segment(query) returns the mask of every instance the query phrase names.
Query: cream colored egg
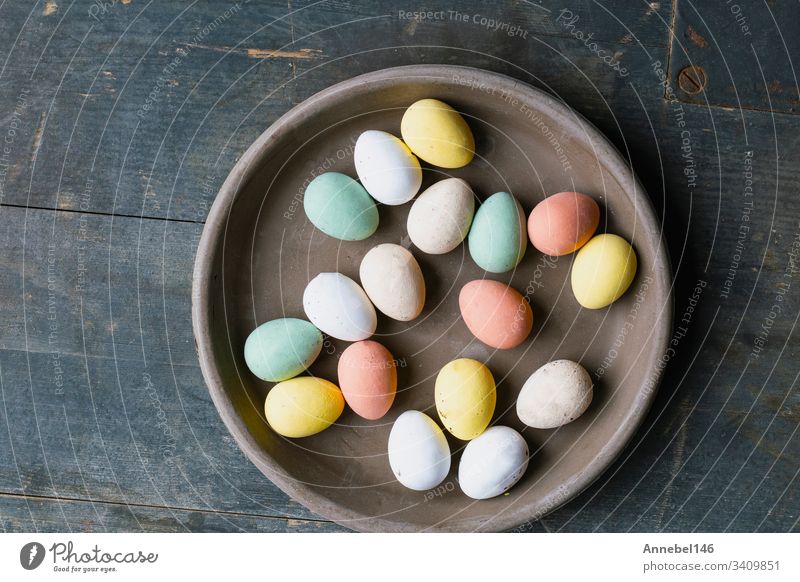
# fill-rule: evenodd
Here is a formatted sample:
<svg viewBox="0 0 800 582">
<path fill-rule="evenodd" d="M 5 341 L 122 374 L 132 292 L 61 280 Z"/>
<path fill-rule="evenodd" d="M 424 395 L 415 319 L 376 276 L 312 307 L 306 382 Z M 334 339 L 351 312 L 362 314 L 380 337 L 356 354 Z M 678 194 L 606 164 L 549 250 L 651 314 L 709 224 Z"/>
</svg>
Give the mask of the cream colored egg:
<svg viewBox="0 0 800 582">
<path fill-rule="evenodd" d="M 399 205 L 408 202 L 417 194 L 422 182 L 422 171 L 418 160 L 405 143 L 390 133 L 370 129 L 359 136 L 354 149 L 354 160 L 356 171 L 363 186 L 374 199 L 386 205 Z"/>
<path fill-rule="evenodd" d="M 550 362 L 536 370 L 523 385 L 517 400 L 516 410 L 521 421 L 530 427 L 542 429 L 556 428 L 574 420 L 584 413 L 591 403 L 593 395 L 593 387 L 591 377 L 581 365 L 573 361 L 563 359 Z"/>
<path fill-rule="evenodd" d="M 474 214 L 474 194 L 467 182 L 459 178 L 449 178 L 435 183 L 420 194 L 412 206 L 407 219 L 407 228 L 410 239 L 421 251 L 431 254 L 443 254 L 454 250 L 468 235 Z"/>
<path fill-rule="evenodd" d="M 377 309 L 389 317 L 401 321 L 409 321 L 415 319 L 422 311 L 425 301 L 425 284 L 422 272 L 416 260 L 408 250 L 399 245 L 387 243 L 372 248 L 362 259 L 359 272 L 361 282 L 369 298 Z"/>
</svg>

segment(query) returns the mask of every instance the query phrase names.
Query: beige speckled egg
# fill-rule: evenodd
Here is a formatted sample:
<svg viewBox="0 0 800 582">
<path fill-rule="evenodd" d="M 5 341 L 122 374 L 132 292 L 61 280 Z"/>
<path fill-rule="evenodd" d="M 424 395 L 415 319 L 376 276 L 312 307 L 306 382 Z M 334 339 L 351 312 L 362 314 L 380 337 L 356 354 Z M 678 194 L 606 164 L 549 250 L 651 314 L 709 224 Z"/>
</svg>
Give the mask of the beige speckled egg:
<svg viewBox="0 0 800 582">
<path fill-rule="evenodd" d="M 427 254 L 443 254 L 454 250 L 467 237 L 474 214 L 474 194 L 467 182 L 459 178 L 449 178 L 435 183 L 418 196 L 412 206 L 407 219 L 407 228 L 409 236 L 416 247 Z"/>
<path fill-rule="evenodd" d="M 588 372 L 579 364 L 573 361 L 563 359 L 549 362 L 534 372 L 524 384 L 517 400 L 516 410 L 521 421 L 530 427 L 542 429 L 556 428 L 574 420 L 584 413 L 591 403 L 593 394 L 593 384 Z"/>
<path fill-rule="evenodd" d="M 363 258 L 360 267 L 359 273 L 363 288 L 376 308 L 389 317 L 401 321 L 409 321 L 415 319 L 422 311 L 425 301 L 425 284 L 422 272 L 416 260 L 408 250 L 399 245 L 387 243 L 372 248 Z"/>
</svg>

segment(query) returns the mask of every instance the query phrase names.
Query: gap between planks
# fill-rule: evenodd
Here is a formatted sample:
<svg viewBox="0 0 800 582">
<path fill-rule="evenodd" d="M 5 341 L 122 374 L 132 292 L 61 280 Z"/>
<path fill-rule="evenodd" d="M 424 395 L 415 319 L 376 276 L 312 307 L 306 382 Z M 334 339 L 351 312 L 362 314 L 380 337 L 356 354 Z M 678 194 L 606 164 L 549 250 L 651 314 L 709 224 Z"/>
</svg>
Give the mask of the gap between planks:
<svg viewBox="0 0 800 582">
<path fill-rule="evenodd" d="M 205 221 L 165 217 L 159 217 L 148 215 L 135 215 L 119 213 L 113 213 L 97 211 L 88 211 L 72 209 L 35 206 L 28 206 L 20 204 L 8 203 L 0 203 L 0 207 L 4 207 L 42 211 L 59 212 L 119 218 L 129 218 L 143 220 L 151 220 L 204 225 Z"/>
<path fill-rule="evenodd" d="M 331 520 L 274 515 L 211 509 L 137 503 L 115 501 L 95 499 L 87 499 L 75 497 L 58 497 L 43 495 L 14 493 L 0 491 L 0 498 L 7 497 L 36 501 L 79 503 L 86 503 L 113 506 L 186 512 L 190 513 L 196 512 L 214 515 L 225 515 L 250 518 L 259 518 L 283 521 L 292 521 L 314 523 L 321 523 L 335 525 Z"/>
</svg>

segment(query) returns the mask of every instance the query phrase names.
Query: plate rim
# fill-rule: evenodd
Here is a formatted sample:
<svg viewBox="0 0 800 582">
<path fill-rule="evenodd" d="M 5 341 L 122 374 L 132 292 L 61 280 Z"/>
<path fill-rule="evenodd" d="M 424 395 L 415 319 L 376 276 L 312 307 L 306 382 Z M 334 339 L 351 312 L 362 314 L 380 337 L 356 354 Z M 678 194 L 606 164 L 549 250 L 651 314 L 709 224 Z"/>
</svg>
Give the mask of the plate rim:
<svg viewBox="0 0 800 582">
<path fill-rule="evenodd" d="M 504 531 L 540 519 L 576 497 L 607 471 L 624 450 L 646 418 L 658 392 L 666 366 L 658 367 L 658 360 L 651 363 L 652 390 L 634 402 L 626 414 L 626 421 L 611 436 L 598 457 L 570 480 L 541 498 L 536 505 L 542 509 L 527 517 L 503 512 L 487 522 L 477 519 L 446 521 L 423 528 L 410 524 L 362 514 L 351 508 L 332 502 L 309 486 L 284 476 L 280 465 L 257 444 L 226 394 L 219 371 L 213 359 L 210 323 L 211 317 L 213 267 L 220 240 L 224 239 L 228 217 L 242 186 L 254 175 L 270 143 L 302 122 L 303 115 L 342 92 L 349 92 L 360 85 L 415 77 L 447 80 L 457 73 L 479 79 L 515 94 L 533 95 L 538 109 L 547 108 L 547 114 L 572 130 L 581 130 L 584 141 L 590 141 L 609 172 L 623 187 L 623 191 L 636 203 L 642 202 L 643 229 L 658 234 L 657 255 L 662 257 L 662 268 L 654 267 L 654 275 L 667 293 L 657 319 L 663 322 L 653 339 L 664 353 L 672 333 L 674 300 L 671 262 L 662 226 L 659 222 L 651 199 L 631 166 L 603 132 L 577 111 L 547 92 L 502 73 L 462 65 L 426 64 L 391 67 L 362 74 L 332 85 L 291 108 L 261 133 L 234 165 L 220 188 L 209 210 L 196 251 L 192 280 L 191 305 L 193 335 L 201 372 L 212 400 L 227 429 L 247 458 L 275 485 L 310 511 L 347 528 L 359 531 Z"/>
</svg>

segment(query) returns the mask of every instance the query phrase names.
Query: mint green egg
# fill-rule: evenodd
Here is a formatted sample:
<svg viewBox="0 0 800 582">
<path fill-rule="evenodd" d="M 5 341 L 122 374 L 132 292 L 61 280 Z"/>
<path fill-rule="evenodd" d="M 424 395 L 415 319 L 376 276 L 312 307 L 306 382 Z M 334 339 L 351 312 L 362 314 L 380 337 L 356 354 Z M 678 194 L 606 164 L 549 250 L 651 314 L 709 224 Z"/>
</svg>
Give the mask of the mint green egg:
<svg viewBox="0 0 800 582">
<path fill-rule="evenodd" d="M 323 341 L 322 333 L 308 321 L 295 318 L 283 318 L 266 322 L 255 329 L 248 337 L 245 343 L 244 354 L 246 363 L 251 372 L 262 380 L 274 382 L 280 382 L 295 377 L 312 364 L 321 352 Z"/>
<path fill-rule="evenodd" d="M 489 197 L 479 208 L 475 215 L 468 237 L 468 243 L 470 254 L 477 265 L 486 271 L 494 273 L 502 273 L 512 270 L 522 261 L 527 245 L 527 237 L 525 215 L 518 201 L 508 192 L 498 192 Z"/>
<path fill-rule="evenodd" d="M 339 240 L 354 241 L 366 239 L 377 230 L 379 219 L 378 210 L 372 198 L 360 183 L 348 176 L 337 172 L 327 172 L 316 177 L 307 187 L 304 196 L 304 210 L 312 224 L 326 234 Z"/>
</svg>

